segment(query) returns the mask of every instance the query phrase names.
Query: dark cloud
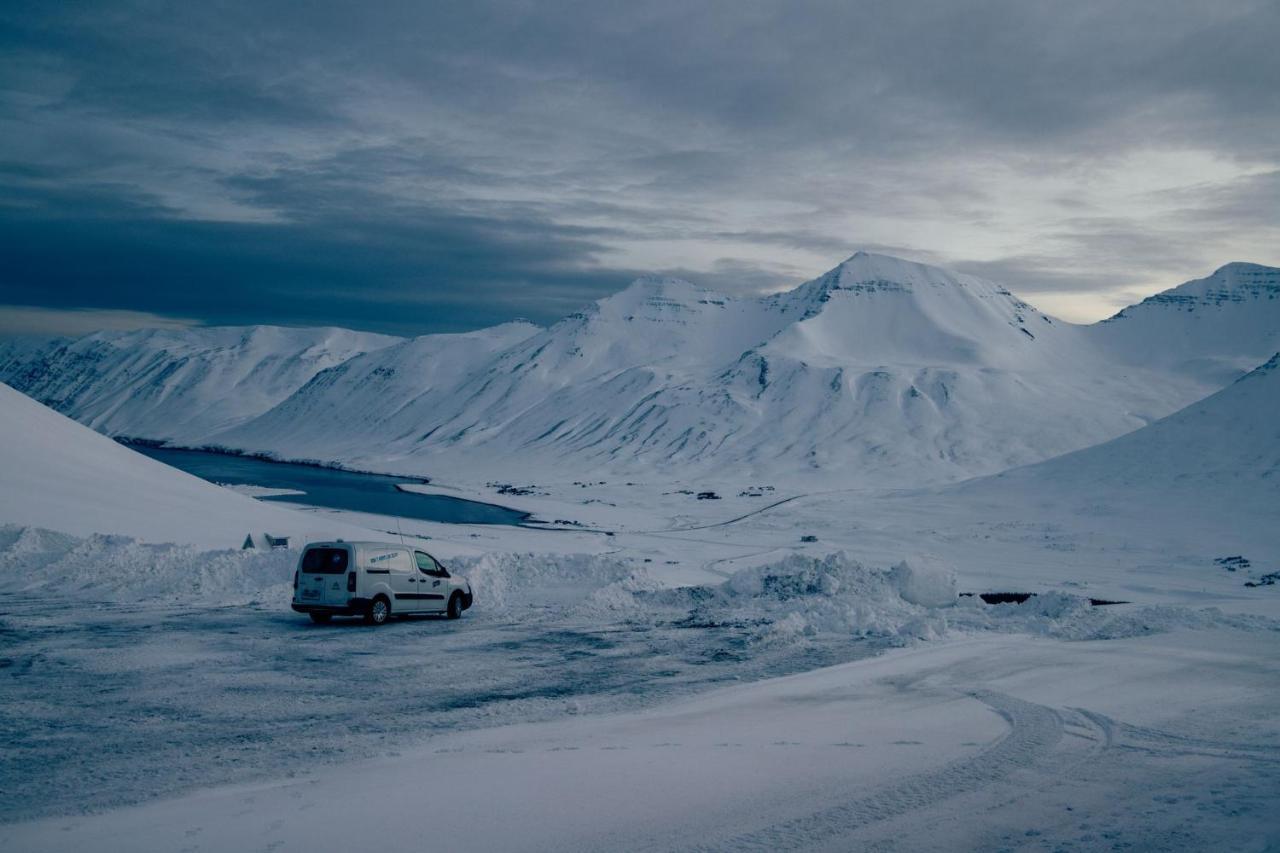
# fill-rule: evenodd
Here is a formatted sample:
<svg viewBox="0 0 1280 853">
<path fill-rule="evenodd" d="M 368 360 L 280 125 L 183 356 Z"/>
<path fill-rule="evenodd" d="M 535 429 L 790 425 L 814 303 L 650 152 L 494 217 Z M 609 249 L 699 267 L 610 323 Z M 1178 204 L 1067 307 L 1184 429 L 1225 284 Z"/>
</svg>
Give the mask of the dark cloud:
<svg viewBox="0 0 1280 853">
<path fill-rule="evenodd" d="M 891 247 L 895 253 L 993 273 L 1018 290 L 1072 292 L 1140 288 L 1216 266 L 1223 251 L 1275 263 L 1280 124 L 1280 5 L 1259 0 L 1089 0 L 1058 4 L 1004 0 L 867 3 L 831 0 L 541 4 L 520 0 L 271 3 L 63 2 L 0 8 L 0 303 L 152 312 L 207 321 L 331 322 L 410 331 L 469 327 L 521 314 L 545 321 L 621 284 L 637 270 L 667 270 L 732 290 L 770 289 L 822 271 L 858 248 Z M 1161 165 L 1150 153 L 1199 154 Z"/>
<path fill-rule="evenodd" d="M 86 187 L 74 192 L 61 188 L 2 187 L 8 203 L 0 208 L 0 252 L 7 261 L 2 303 L 52 307 L 121 309 L 144 305 L 149 311 L 219 323 L 279 322 L 347 325 L 400 333 L 468 329 L 521 316 L 544 323 L 624 285 L 631 274 L 582 270 L 597 249 L 589 229 L 565 227 L 530 218 L 470 215 L 442 206 L 393 204 L 365 193 L 336 205 L 331 187 L 278 177 L 253 184 L 254 199 L 270 209 L 287 209 L 292 216 L 281 222 L 215 222 L 182 218 L 150 197 L 132 196 L 115 186 Z"/>
</svg>

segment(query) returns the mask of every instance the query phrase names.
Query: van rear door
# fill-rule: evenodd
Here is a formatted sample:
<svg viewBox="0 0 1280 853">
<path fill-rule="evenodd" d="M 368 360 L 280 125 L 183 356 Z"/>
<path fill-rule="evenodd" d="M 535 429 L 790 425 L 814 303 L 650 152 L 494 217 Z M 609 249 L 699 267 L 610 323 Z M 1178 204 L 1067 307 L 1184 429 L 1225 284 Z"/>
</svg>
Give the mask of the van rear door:
<svg viewBox="0 0 1280 853">
<path fill-rule="evenodd" d="M 353 568 L 350 551 L 347 547 L 321 546 L 306 549 L 302 558 L 299 576 L 299 598 L 302 603 L 319 604 L 338 607 L 346 606 L 349 598 L 346 576 L 348 571 Z"/>
</svg>

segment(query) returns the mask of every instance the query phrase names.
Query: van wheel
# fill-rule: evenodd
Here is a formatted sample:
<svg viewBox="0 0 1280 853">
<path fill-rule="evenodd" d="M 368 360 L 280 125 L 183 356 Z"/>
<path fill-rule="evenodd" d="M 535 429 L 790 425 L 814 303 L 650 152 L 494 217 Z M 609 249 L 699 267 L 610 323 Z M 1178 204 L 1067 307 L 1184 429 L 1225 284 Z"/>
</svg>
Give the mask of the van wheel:
<svg viewBox="0 0 1280 853">
<path fill-rule="evenodd" d="M 378 596 L 369 605 L 364 617 L 366 623 L 372 625 L 381 625 L 388 621 L 392 612 L 388 600 L 382 596 Z"/>
<path fill-rule="evenodd" d="M 462 596 L 458 593 L 454 593 L 449 600 L 447 610 L 447 618 L 452 619 L 456 619 L 460 618 L 462 611 Z"/>
<path fill-rule="evenodd" d="M 325 624 L 329 623 L 332 617 L 332 613 L 322 612 L 311 612 L 309 615 L 312 621 L 317 624 Z"/>
</svg>

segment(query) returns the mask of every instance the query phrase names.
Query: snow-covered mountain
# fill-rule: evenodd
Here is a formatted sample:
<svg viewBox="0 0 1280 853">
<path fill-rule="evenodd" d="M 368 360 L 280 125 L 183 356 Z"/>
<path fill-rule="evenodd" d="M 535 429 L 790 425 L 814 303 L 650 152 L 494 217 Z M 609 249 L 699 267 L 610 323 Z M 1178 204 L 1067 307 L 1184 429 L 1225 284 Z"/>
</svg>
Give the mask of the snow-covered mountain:
<svg viewBox="0 0 1280 853">
<path fill-rule="evenodd" d="M 1238 262 L 1225 265 L 1206 278 L 1194 280 L 1151 297 L 1090 328 L 1090 332 L 1101 345 L 1119 361 L 1176 371 L 1219 387 L 1247 372 L 1280 348 L 1280 268 Z"/>
<path fill-rule="evenodd" d="M 39 359 L 0 356 L 0 376 L 101 431 L 196 445 L 206 444 L 404 472 L 550 477 L 599 469 L 624 475 L 776 477 L 807 471 L 828 475 L 846 485 L 911 485 L 968 478 L 1038 461 L 1103 442 L 1150 423 L 1216 390 L 1278 348 L 1280 270 L 1237 263 L 1142 303 L 1099 325 L 1078 326 L 1044 315 L 995 283 L 917 263 L 860 251 L 830 272 L 789 292 L 761 298 L 734 298 L 670 278 L 645 278 L 544 330 L 519 322 L 462 335 L 431 335 L 406 341 L 330 330 L 201 330 L 99 335 L 49 348 Z"/>
<path fill-rule="evenodd" d="M 294 543 L 310 538 L 359 535 L 361 529 L 249 498 L 154 461 L 55 412 L 6 385 L 0 383 L 0 523 L 48 528 L 80 535 L 96 533 L 124 534 L 153 542 L 174 542 L 237 549 L 248 533 L 293 537 Z"/>
<path fill-rule="evenodd" d="M 369 451 L 369 440 L 381 441 L 391 434 L 392 424 L 402 424 L 409 436 L 417 435 L 413 412 L 422 413 L 424 400 L 429 400 L 434 389 L 450 386 L 496 355 L 541 331 L 537 326 L 520 321 L 468 333 L 425 335 L 363 354 L 318 372 L 298 391 L 254 421 L 251 429 L 233 429 L 217 436 L 216 443 L 237 447 L 250 444 L 309 449 L 325 459 L 349 458 Z M 297 454 L 296 450 L 282 451 L 282 455 Z"/>
<path fill-rule="evenodd" d="M 0 345 L 0 380 L 100 432 L 195 444 L 209 435 L 267 411 L 301 387 L 319 371 L 341 363 L 358 354 L 395 344 L 399 338 L 334 328 L 296 328 L 254 326 L 100 332 L 73 340 L 54 340 L 34 349 L 28 341 Z"/>
<path fill-rule="evenodd" d="M 1209 391 L 1197 382 L 1138 367 L 1116 375 L 1082 328 L 1057 322 L 991 282 L 885 256 L 858 253 L 831 272 L 788 293 L 762 298 L 731 298 L 673 279 L 646 279 L 484 359 L 460 359 L 403 406 L 365 419 L 348 386 L 322 375 L 275 410 L 212 439 L 214 443 L 289 456 L 344 459 L 366 467 L 431 471 L 463 459 L 469 467 L 580 470 L 602 467 L 635 474 L 658 469 L 669 474 L 716 471 L 749 477 L 808 470 L 847 476 L 869 484 L 926 482 L 967 477 L 1053 456 L 1133 430 Z M 397 360 L 396 371 L 423 372 L 392 349 L 358 359 L 350 368 L 355 386 L 384 358 Z M 334 424 L 333 429 L 310 429 L 314 422 Z"/>
</svg>

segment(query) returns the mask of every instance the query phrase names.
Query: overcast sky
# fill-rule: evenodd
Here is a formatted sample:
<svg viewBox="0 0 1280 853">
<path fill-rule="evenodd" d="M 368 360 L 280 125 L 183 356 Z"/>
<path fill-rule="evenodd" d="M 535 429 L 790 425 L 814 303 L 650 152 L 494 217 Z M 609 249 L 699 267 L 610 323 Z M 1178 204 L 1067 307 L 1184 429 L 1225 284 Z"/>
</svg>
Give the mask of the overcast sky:
<svg viewBox="0 0 1280 853">
<path fill-rule="evenodd" d="M 9 2 L 0 7 L 0 307 L 0 330 L 67 331 L 176 322 L 330 324 L 405 333 L 469 329 L 520 316 L 546 323 L 653 270 L 732 292 L 778 290 L 816 276 L 861 248 L 933 262 L 996 279 L 1048 312 L 1083 322 L 1237 259 L 1280 265 L 1280 3 L 1236 0 L 1074 0 L 1070 2 L 601 2 L 93 2 Z"/>
</svg>

